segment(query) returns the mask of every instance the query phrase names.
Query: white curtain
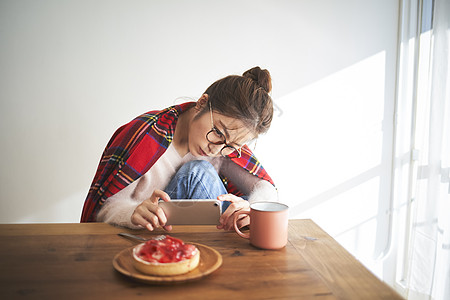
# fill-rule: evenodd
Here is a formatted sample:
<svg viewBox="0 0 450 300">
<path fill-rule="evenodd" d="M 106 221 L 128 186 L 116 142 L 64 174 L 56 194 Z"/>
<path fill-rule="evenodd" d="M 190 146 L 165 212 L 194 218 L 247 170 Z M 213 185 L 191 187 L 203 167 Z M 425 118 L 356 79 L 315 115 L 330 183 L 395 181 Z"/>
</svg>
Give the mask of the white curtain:
<svg viewBox="0 0 450 300">
<path fill-rule="evenodd" d="M 450 166 L 450 62 L 449 54 L 450 42 L 450 0 L 408 1 L 413 9 L 417 7 L 417 30 L 414 43 L 415 54 L 411 56 L 415 65 L 413 79 L 411 132 L 411 159 L 409 167 L 410 176 L 405 227 L 400 227 L 404 232 L 398 235 L 404 238 L 402 264 L 402 284 L 405 296 L 409 299 L 429 299 L 450 300 L 450 186 L 449 182 Z"/>
</svg>

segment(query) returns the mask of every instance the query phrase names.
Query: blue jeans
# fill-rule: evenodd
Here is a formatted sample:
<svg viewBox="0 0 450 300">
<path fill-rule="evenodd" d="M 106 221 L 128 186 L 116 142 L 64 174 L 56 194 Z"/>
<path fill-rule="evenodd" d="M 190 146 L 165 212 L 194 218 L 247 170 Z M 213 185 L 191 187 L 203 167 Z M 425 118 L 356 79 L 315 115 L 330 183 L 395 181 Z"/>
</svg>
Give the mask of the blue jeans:
<svg viewBox="0 0 450 300">
<path fill-rule="evenodd" d="M 195 160 L 187 163 L 182 166 L 171 180 L 165 189 L 165 192 L 169 195 L 171 199 L 217 199 L 218 195 L 227 194 L 227 191 L 217 172 L 211 163 L 203 160 Z M 222 203 L 222 213 L 226 210 L 230 204 L 229 200 Z"/>
</svg>

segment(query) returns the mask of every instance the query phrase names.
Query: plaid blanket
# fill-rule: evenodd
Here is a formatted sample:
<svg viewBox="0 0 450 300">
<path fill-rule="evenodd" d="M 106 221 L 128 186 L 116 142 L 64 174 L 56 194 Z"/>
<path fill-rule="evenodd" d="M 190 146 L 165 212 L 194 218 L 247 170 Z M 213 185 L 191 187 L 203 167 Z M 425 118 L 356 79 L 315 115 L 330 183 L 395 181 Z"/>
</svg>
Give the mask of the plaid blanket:
<svg viewBox="0 0 450 300">
<path fill-rule="evenodd" d="M 83 207 L 81 222 L 95 222 L 97 214 L 106 199 L 112 196 L 146 173 L 167 149 L 172 141 L 179 115 L 196 103 L 189 102 L 169 107 L 160 111 L 150 111 L 136 118 L 130 122 L 122 126 L 115 132 L 104 151 Z M 273 184 L 272 180 L 248 147 L 244 145 L 241 158 L 233 158 L 232 161 L 256 176 Z M 229 193 L 241 195 L 231 182 L 227 182 L 226 186 Z"/>
</svg>

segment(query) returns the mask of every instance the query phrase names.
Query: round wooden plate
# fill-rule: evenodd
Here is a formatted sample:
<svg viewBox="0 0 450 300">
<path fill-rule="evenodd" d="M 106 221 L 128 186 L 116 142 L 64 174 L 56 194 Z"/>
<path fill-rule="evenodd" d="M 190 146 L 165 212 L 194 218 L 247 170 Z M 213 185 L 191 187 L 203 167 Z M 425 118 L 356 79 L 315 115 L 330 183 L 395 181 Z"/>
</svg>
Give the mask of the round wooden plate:
<svg viewBox="0 0 450 300">
<path fill-rule="evenodd" d="M 200 261 L 197 268 L 185 274 L 170 276 L 153 276 L 142 273 L 134 268 L 132 251 L 134 246 L 126 249 L 118 253 L 113 260 L 113 265 L 116 270 L 124 275 L 141 282 L 155 284 L 162 284 L 184 282 L 199 279 L 210 274 L 219 268 L 222 263 L 222 257 L 219 252 L 212 248 L 201 244 L 193 243 L 188 243 L 195 245 L 200 251 Z"/>
</svg>

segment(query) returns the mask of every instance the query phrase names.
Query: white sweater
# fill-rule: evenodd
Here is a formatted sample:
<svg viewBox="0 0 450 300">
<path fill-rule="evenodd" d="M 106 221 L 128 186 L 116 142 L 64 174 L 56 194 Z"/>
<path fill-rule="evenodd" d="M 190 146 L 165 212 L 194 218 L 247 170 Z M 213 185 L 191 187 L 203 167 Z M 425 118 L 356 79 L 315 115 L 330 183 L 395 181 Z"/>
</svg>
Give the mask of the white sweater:
<svg viewBox="0 0 450 300">
<path fill-rule="evenodd" d="M 260 179 L 234 163 L 228 159 L 220 157 L 215 158 L 201 157 L 195 157 L 189 153 L 182 158 L 178 153 L 172 143 L 165 152 L 150 169 L 141 177 L 114 195 L 107 199 L 97 215 L 97 221 L 133 228 L 141 228 L 131 223 L 131 216 L 138 205 L 150 197 L 155 189 L 163 190 L 167 186 L 171 179 L 182 165 L 192 160 L 204 159 L 210 162 L 214 166 L 218 173 L 222 174 L 235 184 L 244 194 L 249 195 L 249 202 L 252 203 L 256 201 L 278 201 L 277 191 L 274 186 L 265 180 Z"/>
</svg>

